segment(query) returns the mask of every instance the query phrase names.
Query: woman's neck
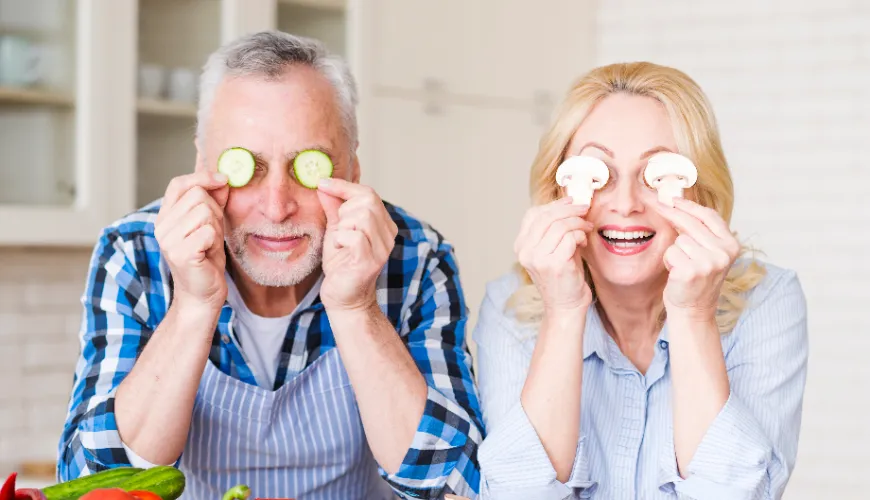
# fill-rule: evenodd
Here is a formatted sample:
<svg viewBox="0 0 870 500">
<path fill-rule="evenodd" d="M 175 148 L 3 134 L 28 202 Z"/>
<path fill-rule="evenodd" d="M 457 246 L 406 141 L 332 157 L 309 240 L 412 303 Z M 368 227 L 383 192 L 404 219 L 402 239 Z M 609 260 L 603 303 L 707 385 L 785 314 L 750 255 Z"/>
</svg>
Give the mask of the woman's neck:
<svg viewBox="0 0 870 500">
<path fill-rule="evenodd" d="M 622 352 L 644 374 L 653 358 L 655 343 L 661 328 L 661 314 L 663 309 L 662 296 L 664 284 L 636 285 L 629 287 L 615 285 L 607 283 L 596 283 L 597 307 L 606 331 L 614 340 Z"/>
</svg>

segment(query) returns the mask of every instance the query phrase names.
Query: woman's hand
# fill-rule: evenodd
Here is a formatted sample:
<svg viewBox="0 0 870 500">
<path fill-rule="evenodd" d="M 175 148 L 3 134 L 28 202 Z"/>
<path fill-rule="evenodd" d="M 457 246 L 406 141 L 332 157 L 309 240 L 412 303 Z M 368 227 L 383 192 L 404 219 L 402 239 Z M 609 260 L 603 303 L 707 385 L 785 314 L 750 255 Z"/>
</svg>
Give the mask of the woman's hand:
<svg viewBox="0 0 870 500">
<path fill-rule="evenodd" d="M 685 199 L 674 198 L 675 208 L 659 203 L 655 209 L 674 226 L 679 234 L 674 244 L 665 251 L 663 260 L 670 276 L 664 291 L 664 304 L 669 316 L 681 314 L 694 319 L 709 321 L 715 320 L 722 285 L 730 268 L 740 252 L 741 246 L 725 222 L 716 211 Z"/>
<path fill-rule="evenodd" d="M 580 310 L 585 310 L 591 302 L 592 295 L 585 279 L 582 260 L 577 250 L 587 245 L 586 233 L 593 229 L 593 224 L 581 218 L 588 212 L 589 207 L 585 205 L 572 205 L 570 196 L 547 204 L 534 207 L 527 211 L 522 223 L 514 248 L 520 263 L 530 275 L 540 293 L 544 303 L 545 311 L 555 313 Z"/>
</svg>

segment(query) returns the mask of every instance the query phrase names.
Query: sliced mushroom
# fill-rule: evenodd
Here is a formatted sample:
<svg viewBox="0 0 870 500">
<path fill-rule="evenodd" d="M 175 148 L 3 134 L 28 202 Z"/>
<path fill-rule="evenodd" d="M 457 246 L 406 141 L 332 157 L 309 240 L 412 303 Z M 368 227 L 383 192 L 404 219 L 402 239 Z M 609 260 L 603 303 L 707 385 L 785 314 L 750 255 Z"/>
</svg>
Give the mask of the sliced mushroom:
<svg viewBox="0 0 870 500">
<path fill-rule="evenodd" d="M 653 155 L 649 160 L 644 173 L 644 179 L 649 186 L 657 190 L 659 201 L 672 207 L 674 206 L 674 198 L 683 196 L 683 190 L 693 186 L 697 180 L 697 169 L 691 160 L 679 154 L 666 152 Z"/>
<path fill-rule="evenodd" d="M 573 156 L 566 159 L 558 168 L 556 174 L 556 181 L 559 186 L 567 187 L 567 195 L 573 198 L 572 203 L 576 205 L 590 205 L 595 190 L 601 189 L 607 182 L 609 178 L 609 170 L 602 160 L 588 156 Z"/>
</svg>

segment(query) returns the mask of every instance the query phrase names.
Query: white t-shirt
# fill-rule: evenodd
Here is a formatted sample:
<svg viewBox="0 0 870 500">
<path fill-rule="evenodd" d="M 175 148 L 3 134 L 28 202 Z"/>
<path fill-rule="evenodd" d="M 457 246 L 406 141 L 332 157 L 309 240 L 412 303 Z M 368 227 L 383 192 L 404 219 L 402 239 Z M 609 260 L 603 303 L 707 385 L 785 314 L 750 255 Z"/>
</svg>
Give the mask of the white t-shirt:
<svg viewBox="0 0 870 500">
<path fill-rule="evenodd" d="M 310 305 L 319 292 L 320 280 L 290 315 L 276 318 L 269 318 L 256 315 L 247 306 L 229 274 L 225 274 L 228 287 L 227 302 L 234 311 L 233 332 L 236 343 L 253 372 L 259 387 L 271 390 L 274 384 L 283 343 L 292 318 L 297 311 Z M 140 457 L 122 442 L 123 447 L 132 466 L 145 469 L 157 466 Z"/>
<path fill-rule="evenodd" d="M 271 390 L 274 384 L 282 347 L 293 313 L 282 317 L 272 318 L 259 316 L 253 313 L 246 305 L 233 281 L 227 275 L 228 291 L 227 301 L 234 312 L 233 334 L 235 334 L 237 343 L 254 375 L 258 385 L 262 388 Z"/>
</svg>

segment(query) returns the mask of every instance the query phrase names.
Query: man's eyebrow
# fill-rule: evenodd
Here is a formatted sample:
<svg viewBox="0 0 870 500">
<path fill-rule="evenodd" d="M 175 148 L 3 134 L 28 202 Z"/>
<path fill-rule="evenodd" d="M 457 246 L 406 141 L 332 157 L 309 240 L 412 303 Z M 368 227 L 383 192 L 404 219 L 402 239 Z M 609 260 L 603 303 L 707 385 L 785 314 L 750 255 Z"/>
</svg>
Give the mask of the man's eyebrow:
<svg viewBox="0 0 870 500">
<path fill-rule="evenodd" d="M 287 162 L 293 162 L 297 156 L 305 151 L 316 150 L 314 151 L 319 151 L 327 155 L 334 164 L 335 160 L 332 150 L 324 146 L 316 145 L 303 149 L 292 151 L 286 155 Z"/>
</svg>

